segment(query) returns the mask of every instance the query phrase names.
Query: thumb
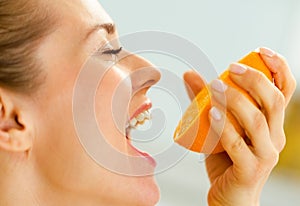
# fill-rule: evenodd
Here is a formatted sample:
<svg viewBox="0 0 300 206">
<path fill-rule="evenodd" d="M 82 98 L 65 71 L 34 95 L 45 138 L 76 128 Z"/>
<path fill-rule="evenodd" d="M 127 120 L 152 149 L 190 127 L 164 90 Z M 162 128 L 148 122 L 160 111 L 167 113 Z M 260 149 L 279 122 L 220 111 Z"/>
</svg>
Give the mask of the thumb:
<svg viewBox="0 0 300 206">
<path fill-rule="evenodd" d="M 206 87 L 206 85 L 205 81 L 198 73 L 193 70 L 188 70 L 190 71 L 185 72 L 183 76 L 184 82 L 185 80 L 185 85 L 188 95 L 191 100 L 205 87 Z"/>
</svg>

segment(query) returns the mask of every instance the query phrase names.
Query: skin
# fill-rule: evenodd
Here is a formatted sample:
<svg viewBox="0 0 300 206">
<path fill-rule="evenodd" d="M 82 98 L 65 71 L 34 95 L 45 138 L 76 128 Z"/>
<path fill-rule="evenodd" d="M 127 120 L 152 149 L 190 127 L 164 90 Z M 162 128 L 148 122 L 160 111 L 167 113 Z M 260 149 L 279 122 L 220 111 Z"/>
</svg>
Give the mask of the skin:
<svg viewBox="0 0 300 206">
<path fill-rule="evenodd" d="M 95 24 L 114 23 L 96 0 L 52 0 L 48 5 L 59 18 L 59 27 L 41 42 L 37 52 L 37 58 L 42 62 L 45 79 L 40 89 L 29 97 L 0 87 L 1 112 L 0 137 L 0 182 L 0 205 L 90 205 L 155 205 L 159 198 L 159 191 L 153 176 L 132 177 L 118 174 L 102 167 L 89 157 L 79 141 L 73 121 L 72 101 L 75 83 L 81 70 L 91 58 L 97 58 L 97 68 L 106 72 L 95 93 L 95 113 L 99 128 L 103 131 L 105 139 L 118 151 L 128 156 L 140 156 L 137 152 L 130 147 L 123 131 L 125 127 L 124 117 L 132 115 L 140 105 L 147 101 L 146 91 L 159 80 L 160 74 L 152 64 L 138 56 L 123 50 L 120 56 L 124 57 L 107 71 L 105 64 L 110 56 L 97 55 L 90 57 L 97 50 L 107 41 L 113 41 L 113 49 L 120 49 L 118 43 L 114 40 L 118 38 L 117 32 L 109 33 L 102 28 L 85 39 L 87 33 Z M 283 130 L 283 113 L 295 88 L 295 81 L 284 59 L 276 53 L 270 57 L 264 54 L 269 50 L 261 49 L 263 59 L 275 75 L 275 86 L 262 77 L 261 74 L 250 68 L 243 74 L 231 74 L 232 79 L 252 95 L 262 107 L 262 111 L 253 107 L 250 102 L 230 87 L 225 92 L 226 96 L 240 100 L 239 104 L 230 100 L 227 105 L 248 133 L 254 146 L 248 146 L 239 138 L 228 121 L 222 134 L 217 120 L 212 119 L 216 134 L 221 135 L 221 141 L 227 153 L 211 156 L 207 160 L 207 170 L 212 184 L 208 196 L 209 205 L 233 205 L 258 204 L 261 189 L 277 161 L 279 152 L 283 149 L 285 137 Z M 115 126 L 111 108 L 111 103 L 118 85 L 124 83 L 124 93 L 131 95 L 117 96 L 124 104 L 120 118 L 121 130 Z M 194 92 L 199 91 L 205 84 L 201 77 L 193 72 L 187 72 L 184 77 Z M 145 168 L 154 172 L 154 166 L 145 160 Z M 134 171 L 135 165 L 128 159 L 123 164 L 131 166 Z M 254 87 L 250 81 L 254 79 L 260 79 Z M 218 93 L 214 89 L 214 97 L 218 102 Z M 131 81 L 127 84 L 125 79 L 129 76 Z M 250 119 L 258 120 L 252 125 Z M 121 163 L 115 160 L 116 165 Z"/>
</svg>

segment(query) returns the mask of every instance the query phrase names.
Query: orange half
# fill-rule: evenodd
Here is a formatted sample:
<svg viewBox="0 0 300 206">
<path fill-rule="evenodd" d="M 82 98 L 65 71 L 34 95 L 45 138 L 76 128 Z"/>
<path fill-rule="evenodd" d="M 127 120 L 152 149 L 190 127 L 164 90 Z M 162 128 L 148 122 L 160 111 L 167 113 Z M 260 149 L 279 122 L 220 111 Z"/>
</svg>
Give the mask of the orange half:
<svg viewBox="0 0 300 206">
<path fill-rule="evenodd" d="M 175 131 L 174 136 L 174 141 L 180 145 L 192 151 L 202 153 L 211 154 L 223 152 L 224 150 L 220 142 L 214 139 L 210 129 L 209 112 L 211 108 L 211 104 L 210 91 L 206 87 L 200 91 L 187 109 L 179 123 Z M 264 63 L 259 53 L 255 52 L 251 52 L 246 56 L 238 62 L 247 65 L 264 73 L 269 80 L 272 81 L 272 74 L 268 68 Z M 226 70 L 219 78 L 228 85 L 237 89 L 242 93 L 249 98 L 250 101 L 258 107 L 257 104 L 247 92 L 239 87 L 230 79 L 228 70 Z M 243 137 L 245 137 L 244 132 L 235 118 L 231 113 L 227 112 L 227 118 L 231 121 L 235 128 L 238 133 Z"/>
</svg>

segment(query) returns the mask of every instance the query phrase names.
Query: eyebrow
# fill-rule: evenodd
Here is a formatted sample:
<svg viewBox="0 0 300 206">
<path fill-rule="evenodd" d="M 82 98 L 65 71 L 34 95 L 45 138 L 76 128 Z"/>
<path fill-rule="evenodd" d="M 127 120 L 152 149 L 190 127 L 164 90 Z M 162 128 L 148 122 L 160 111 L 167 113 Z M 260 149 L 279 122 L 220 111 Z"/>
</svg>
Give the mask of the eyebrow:
<svg viewBox="0 0 300 206">
<path fill-rule="evenodd" d="M 87 33 L 84 39 L 86 40 L 87 39 L 95 32 L 101 29 L 103 29 L 109 34 L 114 34 L 116 30 L 115 24 L 113 23 L 106 23 L 102 24 L 97 24 L 93 26 L 92 27 Z"/>
</svg>

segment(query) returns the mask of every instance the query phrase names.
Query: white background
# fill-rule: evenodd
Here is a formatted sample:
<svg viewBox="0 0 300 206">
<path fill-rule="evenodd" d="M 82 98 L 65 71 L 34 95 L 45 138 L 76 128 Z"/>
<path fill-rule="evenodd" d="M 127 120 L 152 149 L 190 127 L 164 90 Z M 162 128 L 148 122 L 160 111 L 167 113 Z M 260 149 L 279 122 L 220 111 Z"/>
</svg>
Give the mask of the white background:
<svg viewBox="0 0 300 206">
<path fill-rule="evenodd" d="M 156 30 L 174 33 L 195 43 L 207 54 L 220 74 L 230 63 L 238 59 L 250 51 L 260 46 L 267 46 L 283 54 L 288 60 L 294 73 L 299 81 L 300 73 L 300 1 L 294 0 L 253 0 L 249 1 L 235 0 L 228 0 L 224 1 L 218 0 L 184 0 L 153 0 L 149 1 L 141 0 L 120 1 L 100 0 L 100 2 L 116 22 L 120 35 L 145 30 Z M 161 189 L 162 196 L 159 205 L 186 205 L 191 206 L 206 205 L 206 194 L 209 186 L 203 162 L 198 160 L 202 157 L 194 153 L 190 153 L 174 167 L 156 176 Z M 273 175 L 265 187 L 262 198 L 262 205 L 279 206 L 283 205 L 296 206 L 300 205 L 300 186 L 283 175 Z M 153 55 L 149 55 L 150 60 L 164 67 L 177 68 L 176 61 Z M 176 112 L 175 121 L 166 125 L 166 131 L 163 136 L 166 142 L 170 142 L 174 127 L 180 117 Z M 156 92 L 152 93 L 154 103 L 161 101 L 166 102 L 173 102 L 167 98 L 163 99 L 156 99 Z M 176 106 L 172 105 L 165 108 L 169 109 Z"/>
</svg>

